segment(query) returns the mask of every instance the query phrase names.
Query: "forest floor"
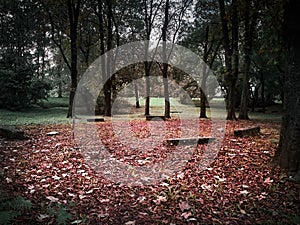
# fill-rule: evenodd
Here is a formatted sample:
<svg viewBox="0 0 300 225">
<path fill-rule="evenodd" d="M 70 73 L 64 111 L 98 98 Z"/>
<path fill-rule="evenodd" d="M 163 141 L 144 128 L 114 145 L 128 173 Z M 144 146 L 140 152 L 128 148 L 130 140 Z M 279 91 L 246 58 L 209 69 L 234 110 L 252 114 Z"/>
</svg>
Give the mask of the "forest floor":
<svg viewBox="0 0 300 225">
<path fill-rule="evenodd" d="M 94 165 L 85 154 L 80 143 L 85 136 L 88 140 L 90 130 L 86 130 L 73 140 L 72 124 L 25 125 L 18 127 L 24 130 L 27 140 L 14 140 L 0 139 L 0 189 L 4 198 L 0 198 L 0 212 L 7 210 L 13 205 L 5 203 L 15 196 L 21 196 L 31 201 L 32 205 L 30 209 L 22 211 L 22 215 L 12 219 L 12 224 L 115 224 L 133 225 L 144 224 L 166 224 L 170 225 L 187 224 L 300 224 L 300 186 L 271 163 L 278 145 L 280 126 L 280 121 L 262 120 L 240 121 L 228 121 L 224 130 L 225 134 L 214 157 L 205 168 L 201 167 L 206 150 L 209 144 L 197 145 L 181 167 L 167 175 L 163 174 L 151 183 L 126 183 L 126 177 L 142 181 L 146 180 L 142 173 L 135 175 L 134 171 L 143 168 L 154 168 L 170 156 L 175 155 L 176 146 L 165 146 L 162 139 L 180 136 L 179 120 L 175 118 L 164 122 L 160 121 L 153 122 L 142 119 L 132 119 L 128 122 L 122 121 L 95 123 L 90 128 L 95 131 L 103 144 L 101 150 L 106 149 L 110 156 L 109 158 L 101 158 L 99 168 Z M 261 134 L 250 137 L 234 137 L 233 129 L 254 126 L 261 126 Z M 199 135 L 213 136 L 211 120 L 199 120 Z M 110 162 L 129 165 L 134 169 L 131 174 L 122 173 L 117 176 L 113 175 L 119 171 Z M 129 126 L 134 142 L 129 141 L 126 133 L 116 134 L 122 129 L 122 125 Z M 190 149 L 186 145 L 179 148 L 183 154 Z M 58 131 L 58 135 L 48 136 L 47 132 Z M 159 135 L 160 129 L 168 129 L 166 133 Z M 153 146 L 154 139 L 161 143 Z M 94 143 L 85 145 L 94 148 Z"/>
</svg>

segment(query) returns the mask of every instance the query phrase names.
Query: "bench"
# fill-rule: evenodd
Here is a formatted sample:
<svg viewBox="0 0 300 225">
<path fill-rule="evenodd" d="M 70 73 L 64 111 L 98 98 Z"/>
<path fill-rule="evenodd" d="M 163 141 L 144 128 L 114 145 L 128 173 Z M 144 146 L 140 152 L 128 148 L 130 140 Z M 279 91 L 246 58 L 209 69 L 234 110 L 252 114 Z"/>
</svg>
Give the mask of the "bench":
<svg viewBox="0 0 300 225">
<path fill-rule="evenodd" d="M 235 129 L 234 131 L 234 135 L 238 137 L 251 136 L 259 135 L 260 133 L 260 128 L 259 126 L 255 126 L 253 127 L 243 128 Z"/>
<path fill-rule="evenodd" d="M 104 118 L 89 118 L 88 117 L 87 122 L 104 122 Z"/>
<path fill-rule="evenodd" d="M 162 120 L 166 120 L 166 117 L 165 116 L 161 116 L 147 115 L 146 118 L 147 121 L 153 121 L 151 120 L 155 121 Z"/>
<path fill-rule="evenodd" d="M 201 144 L 205 144 L 209 142 L 210 140 L 213 141 L 216 139 L 212 137 L 191 137 L 189 138 L 177 138 L 167 139 L 166 141 L 167 145 L 172 146 L 180 144 L 183 145 Z"/>
</svg>

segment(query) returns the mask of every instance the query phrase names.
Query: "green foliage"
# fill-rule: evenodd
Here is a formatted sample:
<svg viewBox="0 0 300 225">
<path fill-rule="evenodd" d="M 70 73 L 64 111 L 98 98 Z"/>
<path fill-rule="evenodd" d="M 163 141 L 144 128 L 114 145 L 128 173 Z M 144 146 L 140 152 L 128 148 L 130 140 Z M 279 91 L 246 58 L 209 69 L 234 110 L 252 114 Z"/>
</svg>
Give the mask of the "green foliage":
<svg viewBox="0 0 300 225">
<path fill-rule="evenodd" d="M 7 198 L 0 190 L 0 224 L 8 224 L 10 223 L 12 219 L 22 215 L 24 212 L 28 211 L 32 207 L 32 203 L 28 200 L 27 200 L 20 196 L 17 196 L 13 198 Z"/>
<path fill-rule="evenodd" d="M 7 70 L 0 70 L 0 90 L 1 94 L 0 99 L 0 108 L 3 108 L 17 110 L 27 107 L 31 104 L 36 103 L 43 99 L 46 99 L 48 92 L 51 88 L 50 84 L 44 81 L 37 79 L 33 78 L 30 73 L 30 70 L 26 69 L 17 73 L 13 71 Z"/>
<path fill-rule="evenodd" d="M 44 27 L 46 23 L 43 22 L 38 5 L 33 1 L 9 1 L 5 0 L 1 2 L 1 9 L 0 18 L 1 22 L 0 43 L 0 90 L 1 94 L 0 99 L 0 108 L 19 110 L 46 97 L 51 86 L 46 80 L 46 75 L 49 68 L 46 46 L 49 50 L 49 39 L 46 37 Z"/>
<path fill-rule="evenodd" d="M 56 220 L 56 223 L 59 225 L 64 225 L 68 224 L 69 221 L 73 219 L 72 215 L 69 211 L 69 206 L 65 205 L 61 204 L 56 204 L 53 206 L 50 205 L 48 209 L 48 214 L 51 216 L 55 216 Z M 71 204 L 70 206 L 72 206 L 72 202 Z"/>
</svg>

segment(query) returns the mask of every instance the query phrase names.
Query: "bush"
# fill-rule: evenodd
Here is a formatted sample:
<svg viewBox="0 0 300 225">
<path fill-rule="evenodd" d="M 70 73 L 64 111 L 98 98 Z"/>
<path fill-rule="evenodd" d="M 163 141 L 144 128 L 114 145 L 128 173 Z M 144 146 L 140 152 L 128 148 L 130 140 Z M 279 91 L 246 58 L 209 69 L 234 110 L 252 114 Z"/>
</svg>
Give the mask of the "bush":
<svg viewBox="0 0 300 225">
<path fill-rule="evenodd" d="M 32 206 L 31 202 L 28 200 L 27 200 L 20 196 L 15 196 L 17 197 L 11 198 L 5 197 L 1 190 L 0 191 L 0 224 L 3 225 L 1 224 L 5 225 L 10 223 L 12 219 L 22 215 L 24 212 L 29 210 Z"/>
<path fill-rule="evenodd" d="M 26 68 L 18 72 L 18 73 L 11 70 L 5 69 L 0 69 L 0 108 L 4 108 L 12 110 L 19 110 L 27 107 L 32 104 L 37 103 L 42 100 L 48 98 L 48 93 L 51 88 L 50 84 L 46 81 L 40 80 L 34 77 L 31 70 Z"/>
</svg>

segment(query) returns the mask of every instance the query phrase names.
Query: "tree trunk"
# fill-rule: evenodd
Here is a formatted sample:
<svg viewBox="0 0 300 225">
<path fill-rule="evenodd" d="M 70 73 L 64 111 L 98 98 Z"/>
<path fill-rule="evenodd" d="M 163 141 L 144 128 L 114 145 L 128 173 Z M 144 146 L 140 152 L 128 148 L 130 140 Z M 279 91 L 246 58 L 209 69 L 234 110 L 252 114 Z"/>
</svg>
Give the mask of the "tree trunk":
<svg viewBox="0 0 300 225">
<path fill-rule="evenodd" d="M 146 61 L 144 62 L 145 70 L 146 85 L 146 89 L 145 104 L 145 116 L 149 116 L 150 114 L 150 72 L 151 66 L 150 62 Z"/>
<path fill-rule="evenodd" d="M 164 24 L 162 30 L 163 48 L 163 71 L 162 69 L 163 77 L 164 94 L 165 104 L 165 109 L 164 114 L 165 118 L 170 118 L 170 103 L 168 85 L 168 68 L 166 46 L 167 36 L 167 32 L 169 20 L 169 0 L 166 0 L 164 18 Z"/>
<path fill-rule="evenodd" d="M 60 66 L 57 71 L 58 81 L 58 98 L 62 98 L 62 76 L 60 68 Z"/>
<path fill-rule="evenodd" d="M 230 91 L 229 96 L 230 97 L 229 101 L 227 119 L 230 120 L 235 120 L 237 119 L 235 113 L 235 101 L 236 96 L 235 92 L 237 79 L 238 78 L 239 68 L 239 49 L 238 44 L 239 40 L 239 36 L 238 15 L 238 11 L 237 0 L 232 0 L 232 52 L 233 56 L 232 58 L 233 62 L 232 63 L 232 74 L 230 74 L 229 83 L 230 81 L 229 88 L 230 86 L 229 91 Z"/>
<path fill-rule="evenodd" d="M 225 12 L 225 5 L 224 0 L 218 0 L 219 4 L 220 13 L 222 29 L 223 39 L 223 44 L 225 52 L 225 57 L 226 75 L 225 79 L 228 87 L 227 92 L 227 120 L 232 120 L 236 119 L 235 112 L 235 90 L 236 82 L 238 74 L 238 31 L 237 4 L 237 0 L 233 0 L 232 3 L 231 22 L 232 20 L 232 43 L 230 42 L 228 24 L 228 20 L 227 16 Z"/>
<path fill-rule="evenodd" d="M 67 117 L 71 117 L 72 115 L 73 104 L 77 86 L 77 78 L 78 74 L 77 67 L 77 52 L 78 48 L 77 43 L 77 30 L 78 24 L 79 12 L 81 1 L 82 0 L 78 0 L 76 4 L 73 1 L 69 0 L 67 2 L 70 30 L 71 50 L 71 85 L 69 99 L 69 105 Z"/>
<path fill-rule="evenodd" d="M 203 59 L 202 78 L 200 94 L 200 118 L 207 118 L 206 111 L 206 103 L 207 99 L 205 94 L 206 92 L 207 73 L 207 68 L 208 54 L 208 40 L 209 30 L 209 26 L 207 26 L 206 29 L 205 36 L 204 55 Z"/>
<path fill-rule="evenodd" d="M 112 112 L 111 108 L 112 108 L 111 102 L 112 98 L 112 79 L 110 75 L 112 66 L 112 57 L 110 53 L 109 52 L 112 48 L 113 30 L 112 25 L 113 19 L 112 4 L 111 0 L 106 0 L 107 8 L 107 53 L 108 51 L 107 58 L 106 68 L 107 70 L 106 76 L 106 81 L 104 85 L 105 105 L 105 111 L 104 115 L 109 117 L 113 114 L 110 112 Z"/>
<path fill-rule="evenodd" d="M 244 52 L 244 73 L 242 89 L 241 102 L 239 114 L 239 119 L 249 120 L 248 111 L 249 89 L 249 73 L 251 61 L 250 55 L 251 57 L 252 46 L 253 32 L 255 24 L 256 17 L 254 17 L 253 16 L 251 26 L 250 23 L 250 0 L 245 0 L 245 6 L 246 6 L 244 11 L 245 23 L 245 32 L 244 39 L 245 37 Z"/>
<path fill-rule="evenodd" d="M 284 81 L 284 111 L 278 151 L 276 153 L 275 158 L 279 163 L 280 167 L 288 172 L 289 175 L 294 176 L 296 180 L 300 181 L 300 130 L 300 54 L 300 27 L 298 23 L 300 20 L 300 1 L 296 0 L 290 0 L 285 9 L 285 17 L 284 30 L 286 50 L 286 67 Z"/>
<path fill-rule="evenodd" d="M 203 74 L 201 87 L 200 94 L 200 118 L 207 118 L 206 111 L 206 106 L 207 98 L 205 94 L 206 92 L 207 73 L 207 68 L 206 68 L 207 66 L 205 62 L 204 61 L 203 70 Z"/>
<path fill-rule="evenodd" d="M 264 75 L 262 71 L 261 72 L 260 76 L 261 88 L 261 94 L 262 108 L 262 112 L 265 113 L 265 109 L 266 105 L 265 100 L 265 84 Z"/>
<path fill-rule="evenodd" d="M 136 108 L 140 108 L 139 98 L 139 94 L 137 82 L 135 79 L 134 84 L 135 97 L 136 103 Z"/>
</svg>

